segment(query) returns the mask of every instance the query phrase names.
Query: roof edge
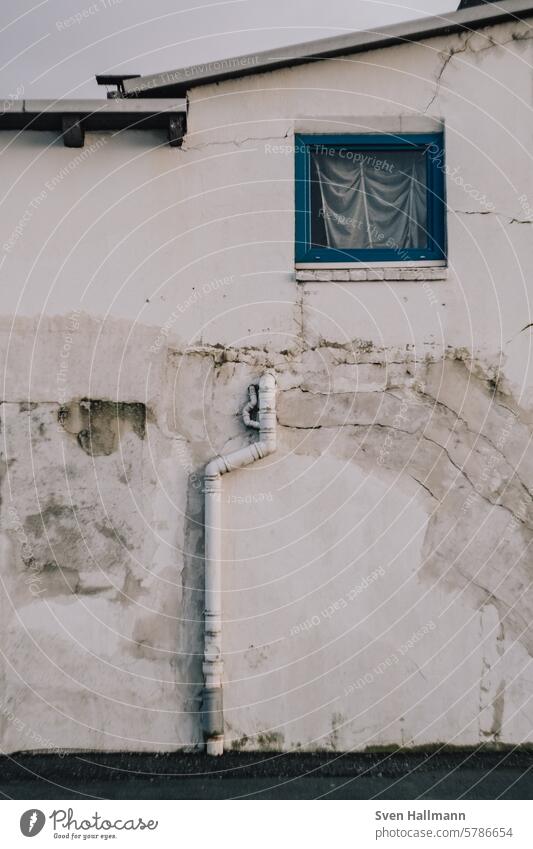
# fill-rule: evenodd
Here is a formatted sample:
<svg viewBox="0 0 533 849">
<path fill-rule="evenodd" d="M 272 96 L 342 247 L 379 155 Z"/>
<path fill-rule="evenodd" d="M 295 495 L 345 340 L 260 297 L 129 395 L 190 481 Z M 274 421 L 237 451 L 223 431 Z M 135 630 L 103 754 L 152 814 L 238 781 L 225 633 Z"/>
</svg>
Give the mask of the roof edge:
<svg viewBox="0 0 533 849">
<path fill-rule="evenodd" d="M 508 0 L 505 6 L 490 3 L 458 10 L 445 15 L 420 18 L 384 27 L 378 30 L 363 30 L 271 50 L 229 58 L 139 77 L 124 81 L 125 97 L 130 98 L 141 96 L 147 98 L 155 97 L 184 96 L 189 89 L 199 86 L 330 58 L 349 53 L 357 53 L 467 30 L 476 29 L 511 19 L 519 20 L 533 14 L 533 0 Z"/>
</svg>

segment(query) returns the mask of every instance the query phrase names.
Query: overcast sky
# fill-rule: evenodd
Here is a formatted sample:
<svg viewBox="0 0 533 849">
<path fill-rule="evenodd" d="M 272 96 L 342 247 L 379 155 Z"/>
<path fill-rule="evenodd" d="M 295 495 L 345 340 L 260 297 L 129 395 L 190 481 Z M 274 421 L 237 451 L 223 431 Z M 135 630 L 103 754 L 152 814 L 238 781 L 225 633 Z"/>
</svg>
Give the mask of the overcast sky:
<svg viewBox="0 0 533 849">
<path fill-rule="evenodd" d="M 106 96 L 94 83 L 94 74 L 108 72 L 151 73 L 321 37 L 342 32 L 376 27 L 425 15 L 445 14 L 458 6 L 458 0 L 334 0 L 178 0 L 0 0 L 0 97 L 11 95 L 48 98 Z"/>
</svg>

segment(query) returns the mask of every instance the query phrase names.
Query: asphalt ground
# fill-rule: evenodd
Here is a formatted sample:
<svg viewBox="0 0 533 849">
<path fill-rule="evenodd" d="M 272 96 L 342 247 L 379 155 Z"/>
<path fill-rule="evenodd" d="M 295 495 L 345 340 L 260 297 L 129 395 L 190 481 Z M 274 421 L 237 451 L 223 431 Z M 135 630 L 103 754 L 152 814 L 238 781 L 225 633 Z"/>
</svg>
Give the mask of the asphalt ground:
<svg viewBox="0 0 533 849">
<path fill-rule="evenodd" d="M 203 754 L 177 752 L 165 754 L 121 753 L 16 754 L 0 756 L 0 799 L 321 799 L 533 799 L 533 750 L 515 749 L 497 751 L 483 750 L 409 752 L 341 754 L 333 753 L 302 754 L 296 753 L 230 752 L 219 758 L 210 758 Z"/>
</svg>

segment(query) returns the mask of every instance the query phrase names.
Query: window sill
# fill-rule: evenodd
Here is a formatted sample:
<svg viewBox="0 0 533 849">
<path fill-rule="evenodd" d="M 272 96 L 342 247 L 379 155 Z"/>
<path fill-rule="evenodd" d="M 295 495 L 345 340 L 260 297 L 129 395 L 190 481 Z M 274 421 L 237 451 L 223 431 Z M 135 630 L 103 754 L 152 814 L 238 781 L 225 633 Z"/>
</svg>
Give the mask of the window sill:
<svg viewBox="0 0 533 849">
<path fill-rule="evenodd" d="M 297 282 L 350 282 L 373 281 L 433 281 L 446 280 L 448 276 L 448 268 L 443 265 L 417 265 L 409 264 L 401 267 L 376 266 L 356 267 L 325 267 L 321 265 L 301 267 L 296 266 L 295 273 Z"/>
</svg>

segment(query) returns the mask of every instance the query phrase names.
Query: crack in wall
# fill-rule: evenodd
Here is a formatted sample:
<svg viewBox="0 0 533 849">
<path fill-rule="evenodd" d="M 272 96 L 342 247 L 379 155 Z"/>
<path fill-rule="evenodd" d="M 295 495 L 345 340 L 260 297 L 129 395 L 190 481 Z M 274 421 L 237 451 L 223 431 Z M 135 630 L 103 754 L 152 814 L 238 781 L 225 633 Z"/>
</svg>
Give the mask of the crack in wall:
<svg viewBox="0 0 533 849">
<path fill-rule="evenodd" d="M 517 224 L 520 225 L 528 225 L 533 224 L 533 219 L 520 219 L 510 215 L 494 210 L 470 210 L 452 209 L 454 210 L 449 210 L 455 214 L 470 216 L 487 216 L 491 215 L 506 220 L 511 225 Z"/>
<path fill-rule="evenodd" d="M 424 114 L 426 114 L 437 98 L 440 92 L 442 78 L 451 60 L 457 55 L 466 52 L 473 34 L 468 34 L 465 39 L 465 43 L 460 47 L 452 47 L 445 55 L 441 67 L 438 72 L 435 81 L 435 88 L 433 96 L 423 111 Z"/>
<path fill-rule="evenodd" d="M 504 48 L 513 43 L 529 41 L 533 39 L 532 28 L 524 23 L 524 29 L 513 32 L 509 38 L 500 42 L 497 41 L 489 34 L 478 31 L 469 33 L 464 36 L 461 35 L 457 37 L 460 42 L 458 46 L 453 46 L 446 52 L 443 55 L 442 63 L 436 75 L 434 84 L 435 88 L 434 93 L 427 105 L 423 110 L 423 114 L 427 113 L 436 100 L 440 93 L 442 85 L 442 79 L 451 61 L 459 55 L 467 53 L 474 56 L 499 48 Z M 477 41 L 482 38 L 487 42 L 476 48 L 472 47 L 473 42 Z"/>
<path fill-rule="evenodd" d="M 209 141 L 193 145 L 188 142 L 188 139 L 197 134 L 202 134 L 207 131 L 198 131 L 188 134 L 181 150 L 186 151 L 200 151 L 211 147 L 228 146 L 232 146 L 236 148 L 240 148 L 244 145 L 251 142 L 265 142 L 269 141 L 276 142 L 283 142 L 293 133 L 292 126 L 287 129 L 285 133 L 281 135 L 271 136 L 249 136 L 239 139 L 231 139 L 219 141 Z"/>
</svg>

